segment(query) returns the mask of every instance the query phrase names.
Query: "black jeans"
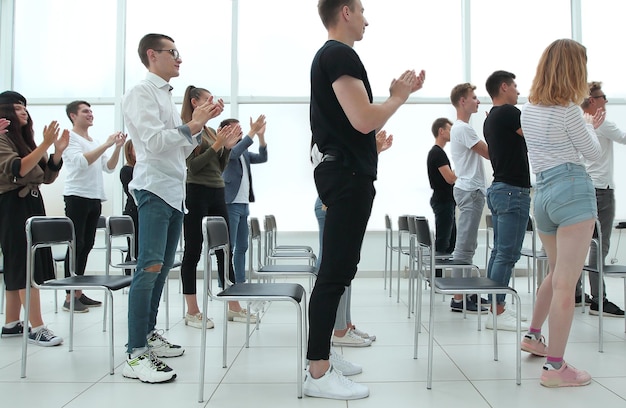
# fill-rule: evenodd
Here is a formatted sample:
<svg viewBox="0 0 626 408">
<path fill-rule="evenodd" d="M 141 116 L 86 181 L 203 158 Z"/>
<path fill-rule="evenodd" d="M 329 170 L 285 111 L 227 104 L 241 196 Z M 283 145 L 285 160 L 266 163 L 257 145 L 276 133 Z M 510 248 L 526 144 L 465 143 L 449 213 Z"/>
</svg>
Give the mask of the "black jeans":
<svg viewBox="0 0 626 408">
<path fill-rule="evenodd" d="M 197 184 L 189 183 L 186 186 L 186 205 L 188 212 L 184 216 L 183 227 L 185 244 L 181 270 L 181 275 L 183 290 L 183 294 L 196 294 L 196 269 L 201 256 L 203 242 L 202 225 L 202 219 L 206 216 L 223 216 L 228 226 L 229 218 L 225 201 L 224 188 L 213 188 Z M 224 250 L 216 251 L 218 270 L 218 280 L 221 288 L 223 287 L 225 264 Z M 235 283 L 235 278 L 232 260 L 232 251 L 231 249 L 228 264 L 230 282 Z"/>
<path fill-rule="evenodd" d="M 65 213 L 72 221 L 74 225 L 75 235 L 75 252 L 76 256 L 75 263 L 75 271 L 76 275 L 84 275 L 89 254 L 94 245 L 95 236 L 102 205 L 100 199 L 93 199 L 76 196 L 64 196 L 65 206 Z M 69 259 L 67 255 L 64 264 L 65 272 L 65 276 L 69 277 Z"/>
<path fill-rule="evenodd" d="M 455 207 L 457 203 L 453 200 L 438 201 L 431 197 L 430 204 L 435 216 L 435 229 L 436 233 L 435 238 L 435 247 L 436 253 L 442 253 L 451 254 L 454 250 L 456 239 Z"/>
<path fill-rule="evenodd" d="M 371 212 L 375 191 L 372 177 L 357 175 L 342 166 L 340 162 L 322 162 L 315 170 L 315 181 L 319 196 L 327 207 L 323 238 L 323 248 L 322 259 L 317 279 L 309 303 L 309 338 L 307 356 L 308 360 L 328 360 L 330 352 L 330 341 L 339 301 L 346 287 L 350 285 L 356 273 L 363 239 Z"/>
</svg>

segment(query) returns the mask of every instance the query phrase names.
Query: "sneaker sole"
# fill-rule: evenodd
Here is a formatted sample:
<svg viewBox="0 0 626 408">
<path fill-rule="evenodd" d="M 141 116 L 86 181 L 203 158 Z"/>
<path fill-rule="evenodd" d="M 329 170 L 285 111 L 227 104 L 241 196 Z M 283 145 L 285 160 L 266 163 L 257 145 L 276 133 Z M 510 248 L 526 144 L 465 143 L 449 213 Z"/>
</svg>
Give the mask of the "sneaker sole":
<svg viewBox="0 0 626 408">
<path fill-rule="evenodd" d="M 85 313 L 89 312 L 89 309 L 81 310 L 74 309 L 74 313 Z M 70 308 L 63 307 L 62 310 L 68 312 L 70 312 Z"/>
<path fill-rule="evenodd" d="M 545 357 L 547 356 L 547 352 L 545 353 L 540 353 L 536 351 L 531 349 L 532 348 L 527 347 L 522 343 L 521 347 L 520 347 L 522 351 L 526 352 L 534 356 L 541 357 Z"/>
<path fill-rule="evenodd" d="M 464 311 L 461 309 L 450 308 L 451 312 L 461 313 Z M 466 313 L 469 314 L 476 314 L 477 316 L 478 312 L 476 311 L 474 311 L 466 310 Z M 485 310 L 480 313 L 482 314 L 488 314 L 488 310 L 486 308 Z"/>
<path fill-rule="evenodd" d="M 620 315 L 614 314 L 603 311 L 603 318 L 604 316 L 608 317 L 623 318 L 624 318 L 624 314 Z M 589 313 L 590 315 L 597 316 L 599 315 L 599 311 L 591 310 L 590 308 Z"/>
<path fill-rule="evenodd" d="M 590 384 L 591 383 L 591 379 L 586 382 L 582 383 L 559 383 L 547 381 L 540 380 L 540 384 L 545 387 L 550 388 L 571 387 L 585 386 Z"/>
<path fill-rule="evenodd" d="M 189 322 L 185 320 L 185 325 L 188 326 L 199 329 L 202 329 L 202 325 L 201 323 Z M 213 323 L 209 324 L 207 322 L 207 329 L 212 329 L 214 328 L 214 324 Z"/>
<path fill-rule="evenodd" d="M 183 355 L 185 350 L 184 349 L 179 353 L 181 354 L 169 354 L 167 355 L 163 354 L 159 354 L 156 349 L 152 349 L 152 350 L 156 356 L 156 357 L 161 358 L 172 358 L 179 357 Z"/>
<path fill-rule="evenodd" d="M 171 378 L 161 381 L 152 381 L 141 379 L 138 375 L 132 374 L 123 373 L 123 377 L 131 379 L 137 379 L 144 383 L 154 384 L 163 383 L 167 383 L 173 381 L 177 376 L 177 374 L 173 374 Z"/>
<path fill-rule="evenodd" d="M 37 345 L 43 347 L 52 347 L 60 345 L 64 342 L 63 341 L 62 338 L 60 341 L 42 342 L 34 340 L 33 340 L 29 338 L 28 341 L 29 344 L 32 344 Z"/>
<path fill-rule="evenodd" d="M 362 395 L 346 396 L 332 395 L 322 392 L 313 391 L 304 389 L 303 391 L 304 395 L 310 397 L 330 399 L 341 400 L 354 400 L 366 398 L 369 396 L 369 389 L 366 395 Z"/>
<path fill-rule="evenodd" d="M 332 341 L 332 345 L 338 347 L 356 347 L 354 348 L 363 347 L 368 347 L 372 345 L 371 340 L 370 342 L 356 343 L 344 343 L 340 342 Z"/>
</svg>

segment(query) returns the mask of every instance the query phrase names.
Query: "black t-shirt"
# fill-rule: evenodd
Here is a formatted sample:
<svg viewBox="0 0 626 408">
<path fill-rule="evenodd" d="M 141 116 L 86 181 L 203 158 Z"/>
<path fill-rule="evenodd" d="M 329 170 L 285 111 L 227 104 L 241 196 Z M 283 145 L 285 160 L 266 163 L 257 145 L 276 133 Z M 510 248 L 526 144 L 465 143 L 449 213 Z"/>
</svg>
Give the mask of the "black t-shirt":
<svg viewBox="0 0 626 408">
<path fill-rule="evenodd" d="M 522 112 L 513 105 L 506 104 L 499 106 L 494 106 L 489 113 L 484 123 L 483 131 L 488 147 L 490 159 L 493 170 L 494 182 L 503 182 L 513 186 L 530 188 L 530 172 L 525 138 L 519 135 L 516 131 L 521 128 L 520 116 Z"/>
<path fill-rule="evenodd" d="M 376 150 L 375 131 L 364 134 L 355 129 L 350 123 L 335 95 L 332 84 L 342 76 L 346 75 L 362 80 L 371 103 L 373 99 L 366 71 L 360 59 L 354 50 L 346 44 L 333 40 L 328 40 L 320 49 L 314 57 L 311 68 L 311 87 L 310 120 L 313 141 L 322 153 L 338 156 L 344 165 L 356 173 L 376 177 L 378 156 Z"/>
<path fill-rule="evenodd" d="M 427 169 L 430 185 L 433 190 L 432 199 L 439 201 L 443 201 L 454 200 L 453 193 L 453 185 L 449 184 L 442 175 L 439 169 L 441 166 L 450 165 L 450 162 L 446 153 L 440 146 L 434 145 L 427 155 Z"/>
</svg>

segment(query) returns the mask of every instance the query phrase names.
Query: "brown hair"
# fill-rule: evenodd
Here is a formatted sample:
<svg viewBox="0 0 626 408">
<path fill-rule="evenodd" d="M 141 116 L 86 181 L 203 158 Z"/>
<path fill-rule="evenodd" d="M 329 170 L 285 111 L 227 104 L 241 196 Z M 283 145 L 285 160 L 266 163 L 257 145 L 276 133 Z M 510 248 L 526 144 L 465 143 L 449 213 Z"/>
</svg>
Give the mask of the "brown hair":
<svg viewBox="0 0 626 408">
<path fill-rule="evenodd" d="M 174 42 L 172 38 L 166 35 L 160 34 L 155 34 L 147 34 L 140 40 L 138 48 L 138 53 L 141 61 L 146 68 L 149 68 L 149 60 L 146 52 L 150 49 L 156 50 L 162 48 L 162 40 L 168 40 Z"/>
<path fill-rule="evenodd" d="M 134 167 L 136 163 L 136 157 L 134 153 L 132 140 L 127 140 L 124 146 L 124 155 L 126 160 L 126 164 L 129 166 Z"/>
<path fill-rule="evenodd" d="M 445 129 L 446 124 L 452 125 L 452 122 L 447 118 L 442 117 L 437 119 L 433 122 L 431 130 L 434 137 L 437 138 L 439 131 L 439 129 Z"/>
<path fill-rule="evenodd" d="M 337 23 L 337 18 L 340 10 L 346 5 L 351 11 L 354 11 L 355 4 L 355 0 L 318 0 L 318 13 L 320 17 L 325 28 L 329 28 L 333 26 Z"/>
<path fill-rule="evenodd" d="M 474 91 L 477 87 L 469 83 L 463 83 L 455 86 L 452 90 L 450 95 L 450 99 L 454 107 L 458 107 L 460 99 L 467 96 L 470 91 Z"/>
<path fill-rule="evenodd" d="M 528 99 L 533 104 L 566 106 L 571 103 L 580 104 L 589 93 L 587 82 L 587 61 L 586 48 L 576 41 L 569 39 L 559 39 L 550 44 L 544 51 L 539 61 L 535 77 L 532 83 Z"/>
</svg>

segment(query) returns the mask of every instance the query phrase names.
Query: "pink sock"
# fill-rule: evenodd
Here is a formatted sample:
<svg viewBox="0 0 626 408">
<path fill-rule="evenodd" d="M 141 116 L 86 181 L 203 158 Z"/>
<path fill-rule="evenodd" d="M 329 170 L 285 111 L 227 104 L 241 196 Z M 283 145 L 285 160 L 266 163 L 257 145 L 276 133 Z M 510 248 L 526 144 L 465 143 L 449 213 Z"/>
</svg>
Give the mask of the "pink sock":
<svg viewBox="0 0 626 408">
<path fill-rule="evenodd" d="M 528 332 L 532 334 L 536 334 L 541 333 L 541 328 L 536 328 L 530 327 Z"/>
</svg>

